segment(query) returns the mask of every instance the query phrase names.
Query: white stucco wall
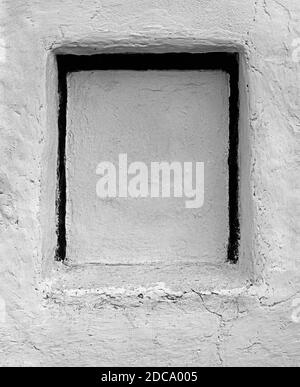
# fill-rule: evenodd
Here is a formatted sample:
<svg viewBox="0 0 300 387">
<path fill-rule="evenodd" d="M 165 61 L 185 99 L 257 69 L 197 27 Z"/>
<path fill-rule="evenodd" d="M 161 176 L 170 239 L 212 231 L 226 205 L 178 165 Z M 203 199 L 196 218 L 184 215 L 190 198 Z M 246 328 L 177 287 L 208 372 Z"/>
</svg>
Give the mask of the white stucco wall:
<svg viewBox="0 0 300 387">
<path fill-rule="evenodd" d="M 52 1 L 0 0 L 0 292 L 1 299 L 0 326 L 0 365 L 23 365 L 299 365 L 300 331 L 295 306 L 299 297 L 299 161 L 297 157 L 299 125 L 299 93 L 300 67 L 296 47 L 300 32 L 299 22 L 300 6 L 298 0 L 239 0 L 114 1 Z M 113 267 L 85 267 L 67 268 L 53 262 L 55 246 L 55 203 L 57 139 L 57 79 L 54 52 L 75 53 L 141 51 L 157 52 L 176 51 L 210 51 L 228 50 L 241 52 L 241 85 L 240 156 L 241 180 L 241 254 L 239 265 L 221 264 L 201 267 L 198 276 L 187 264 L 181 267 L 181 283 L 177 281 L 169 267 L 157 272 L 155 282 L 137 267 L 127 267 L 120 273 Z"/>
<path fill-rule="evenodd" d="M 176 271 L 176 263 L 224 262 L 227 256 L 228 228 L 228 167 L 227 163 L 229 138 L 229 87 L 227 74 L 220 71 L 146 71 L 97 71 L 73 73 L 68 78 L 67 148 L 66 152 L 67 180 L 67 258 L 73 262 L 79 263 L 142 264 L 156 262 L 173 264 Z M 151 176 L 151 162 L 170 162 L 177 162 L 184 170 L 184 162 L 193 162 L 193 188 L 199 187 L 196 200 L 200 203 L 198 208 L 186 208 L 186 201 L 196 199 L 186 197 L 184 193 L 178 198 L 174 197 L 174 175 L 170 179 L 170 198 L 163 198 L 161 188 L 159 197 L 151 198 L 151 183 L 162 187 L 162 178 L 155 182 Z M 132 162 L 143 162 L 148 169 L 147 182 L 147 198 L 132 198 L 128 189 L 128 183 L 124 184 L 127 198 L 119 189 L 119 154 L 127 154 L 127 170 Z M 103 175 L 95 174 L 100 162 L 111 162 L 116 168 L 116 198 L 99 198 L 96 193 L 97 184 Z M 196 181 L 196 162 L 204 163 L 204 182 L 198 172 Z M 201 203 L 203 189 L 205 195 L 203 207 Z M 126 177 L 129 184 L 134 175 Z"/>
</svg>

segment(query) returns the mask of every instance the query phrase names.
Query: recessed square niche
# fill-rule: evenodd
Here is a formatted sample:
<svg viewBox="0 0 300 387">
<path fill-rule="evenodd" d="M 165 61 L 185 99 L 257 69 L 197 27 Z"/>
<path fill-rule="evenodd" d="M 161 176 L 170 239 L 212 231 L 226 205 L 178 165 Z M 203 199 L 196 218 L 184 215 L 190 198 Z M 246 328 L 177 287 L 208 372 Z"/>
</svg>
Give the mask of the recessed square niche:
<svg viewBox="0 0 300 387">
<path fill-rule="evenodd" d="M 226 261 L 233 235 L 232 224 L 232 172 L 230 163 L 232 118 L 231 93 L 232 82 L 229 71 L 213 63 L 212 58 L 208 61 L 204 60 L 205 54 L 191 55 L 186 58 L 177 57 L 184 54 L 148 55 L 134 55 L 122 62 L 114 54 L 90 57 L 85 61 L 79 56 L 73 63 L 67 55 L 61 60 L 64 66 L 62 90 L 64 98 L 60 113 L 65 117 L 60 123 L 60 141 L 64 141 L 63 147 L 60 146 L 60 166 L 64 173 L 60 175 L 60 209 L 64 206 L 64 211 L 60 212 L 59 241 L 59 250 L 64 254 L 60 258 L 75 264 L 100 264 L 123 265 L 154 264 L 159 265 L 203 263 L 214 264 Z M 203 185 L 204 201 L 199 208 L 187 208 L 186 204 L 189 199 L 185 195 L 174 197 L 174 173 L 170 175 L 170 197 L 151 197 L 151 166 L 153 162 L 176 163 L 184 168 L 184 163 L 203 163 L 204 169 Z M 120 197 L 119 186 L 119 173 L 120 155 L 126 155 L 128 168 L 134 162 L 143 163 L 148 169 L 148 179 L 149 195 L 142 197 Z M 98 181 L 97 168 L 100 162 L 108 162 L 116 167 L 116 197 L 100 198 L 96 191 Z M 192 181 L 194 189 L 196 176 L 194 172 Z M 127 183 L 135 176 L 128 174 Z M 181 180 L 184 186 L 184 172 Z M 157 184 L 163 184 L 161 177 Z"/>
</svg>

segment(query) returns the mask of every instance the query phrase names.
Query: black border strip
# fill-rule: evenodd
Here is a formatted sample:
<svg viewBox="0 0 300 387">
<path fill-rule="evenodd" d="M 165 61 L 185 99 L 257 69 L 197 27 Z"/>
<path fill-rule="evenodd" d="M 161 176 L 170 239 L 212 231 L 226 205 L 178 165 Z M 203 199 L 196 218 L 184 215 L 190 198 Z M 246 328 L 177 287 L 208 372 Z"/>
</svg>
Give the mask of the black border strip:
<svg viewBox="0 0 300 387">
<path fill-rule="evenodd" d="M 239 121 L 239 53 L 213 52 L 211 53 L 164 53 L 160 54 L 146 53 L 101 54 L 93 55 L 57 55 L 59 107 L 58 118 L 58 166 L 57 173 L 58 183 L 56 204 L 58 221 L 57 230 L 57 241 L 56 260 L 64 261 L 66 257 L 66 174 L 65 164 L 67 95 L 67 74 L 71 72 L 98 70 L 134 70 L 138 71 L 153 70 L 219 70 L 227 72 L 230 76 L 230 95 L 229 106 L 230 112 L 229 135 L 229 153 L 228 157 L 229 175 L 229 235 L 227 260 L 235 264 L 238 260 L 238 256 L 240 233 L 239 210 L 239 174 L 238 161 L 239 133 L 238 129 Z"/>
</svg>

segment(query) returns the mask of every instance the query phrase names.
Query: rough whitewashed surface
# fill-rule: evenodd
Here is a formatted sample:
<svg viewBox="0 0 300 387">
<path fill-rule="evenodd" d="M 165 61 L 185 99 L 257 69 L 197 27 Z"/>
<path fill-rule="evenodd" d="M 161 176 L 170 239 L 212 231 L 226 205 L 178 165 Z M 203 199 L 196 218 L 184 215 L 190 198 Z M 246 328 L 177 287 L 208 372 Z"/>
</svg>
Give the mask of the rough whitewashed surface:
<svg viewBox="0 0 300 387">
<path fill-rule="evenodd" d="M 229 137 L 229 87 L 227 74 L 220 71 L 85 71 L 68 75 L 67 147 L 66 152 L 67 183 L 67 258 L 74 263 L 141 264 L 156 262 L 173 264 L 182 263 L 218 263 L 226 261 L 228 234 L 228 168 L 227 164 Z M 132 162 L 143 162 L 148 169 L 147 190 L 154 182 L 151 176 L 151 162 L 176 162 L 183 168 L 183 162 L 192 162 L 195 176 L 196 162 L 204 162 L 205 186 L 205 197 L 203 206 L 192 209 L 185 208 L 186 197 L 174 198 L 173 183 L 171 187 L 171 197 L 167 198 L 145 198 L 120 197 L 114 198 L 99 198 L 96 194 L 96 187 L 101 176 L 95 172 L 100 162 L 110 162 L 115 166 L 117 187 L 119 182 L 119 155 L 126 153 L 128 168 Z M 203 182 L 198 173 L 197 186 L 204 187 Z M 127 176 L 129 184 L 134 175 Z M 197 196 L 201 196 L 202 188 Z"/>
<path fill-rule="evenodd" d="M 300 365 L 299 260 L 299 115 L 300 67 L 299 63 L 300 5 L 299 0 L 226 0 L 196 1 L 141 0 L 0 1 L 0 305 L 0 365 L 267 365 Z M 196 269 L 184 264 L 179 268 L 182 280 L 178 283 L 172 266 L 152 267 L 127 266 L 121 272 L 114 266 L 65 266 L 53 263 L 55 244 L 55 170 L 57 150 L 57 76 L 53 53 L 125 52 L 130 51 L 181 51 L 233 50 L 241 52 L 241 146 L 240 153 L 241 175 L 241 259 L 238 265 L 201 265 Z M 154 280 L 148 274 L 157 272 Z"/>
</svg>

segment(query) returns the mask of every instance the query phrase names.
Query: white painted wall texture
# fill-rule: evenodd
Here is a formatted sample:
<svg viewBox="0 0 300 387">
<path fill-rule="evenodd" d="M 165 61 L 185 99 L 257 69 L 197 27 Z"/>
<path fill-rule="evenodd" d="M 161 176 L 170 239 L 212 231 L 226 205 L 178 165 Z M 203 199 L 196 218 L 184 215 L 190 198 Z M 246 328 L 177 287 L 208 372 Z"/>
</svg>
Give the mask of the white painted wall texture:
<svg viewBox="0 0 300 387">
<path fill-rule="evenodd" d="M 0 11 L 0 301 L 0 365 L 208 365 L 219 366 L 247 365 L 283 366 L 300 364 L 300 328 L 296 306 L 300 297 L 299 278 L 299 115 L 300 67 L 297 52 L 297 40 L 300 35 L 300 3 L 296 0 L 223 0 L 177 1 L 157 0 L 50 1 L 0 0 Z M 197 269 L 183 262 L 177 269 L 181 275 L 180 283 L 172 265 L 154 266 L 148 272 L 138 265 L 119 267 L 107 265 L 64 265 L 54 262 L 56 217 L 55 207 L 57 141 L 57 74 L 54 53 L 128 52 L 176 52 L 237 51 L 241 57 L 240 74 L 241 105 L 240 134 L 241 235 L 240 260 L 236 266 L 216 261 L 210 264 L 199 263 Z"/>
<path fill-rule="evenodd" d="M 69 76 L 67 128 L 67 241 L 67 258 L 75 263 L 93 262 L 113 264 L 141 264 L 157 262 L 174 264 L 178 263 L 224 262 L 227 256 L 228 228 L 228 168 L 227 164 L 229 137 L 229 87 L 227 74 L 220 71 L 146 71 L 98 71 L 74 73 Z M 119 155 L 126 153 L 128 166 L 133 162 L 142 162 L 148 167 L 147 190 L 151 191 L 152 182 L 162 186 L 162 178 L 156 183 L 151 177 L 151 162 L 181 163 L 192 162 L 194 173 L 193 186 L 204 186 L 202 179 L 195 179 L 196 162 L 203 162 L 205 171 L 205 199 L 200 208 L 187 209 L 184 202 L 194 198 L 174 198 L 174 177 L 171 173 L 170 198 L 152 198 L 150 192 L 146 198 L 119 197 L 119 188 L 116 198 L 99 198 L 96 194 L 96 187 L 101 176 L 95 173 L 100 162 L 107 161 L 113 163 L 117 170 L 115 182 L 119 183 Z M 127 177 L 129 184 L 134 175 Z M 202 189 L 197 196 L 202 198 Z"/>
</svg>

